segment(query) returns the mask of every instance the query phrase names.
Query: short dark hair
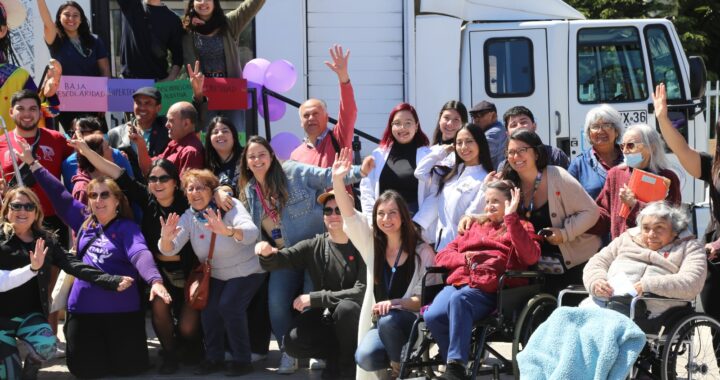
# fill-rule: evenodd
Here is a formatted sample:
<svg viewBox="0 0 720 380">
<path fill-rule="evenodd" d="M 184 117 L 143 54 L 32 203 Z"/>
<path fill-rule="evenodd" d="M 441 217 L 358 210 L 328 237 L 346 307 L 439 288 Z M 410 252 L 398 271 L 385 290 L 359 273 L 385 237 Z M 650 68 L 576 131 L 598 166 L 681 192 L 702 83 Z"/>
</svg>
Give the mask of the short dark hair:
<svg viewBox="0 0 720 380">
<path fill-rule="evenodd" d="M 38 107 L 40 107 L 42 103 L 38 94 L 36 91 L 25 89 L 18 91 L 12 95 L 11 100 L 11 108 L 15 105 L 20 101 L 26 99 L 32 99 L 36 101 Z"/>
<path fill-rule="evenodd" d="M 527 107 L 521 106 L 514 106 L 505 112 L 503 116 L 503 120 L 506 128 L 508 123 L 508 119 L 513 116 L 517 116 L 524 115 L 530 118 L 533 123 L 535 123 L 534 115 Z"/>
<path fill-rule="evenodd" d="M 510 141 L 514 140 L 523 142 L 533 149 L 537 153 L 536 166 L 537 170 L 541 172 L 548 166 L 549 162 L 548 154 L 540 138 L 535 132 L 525 129 L 517 129 L 510 135 L 506 149 Z M 519 176 L 510 165 L 507 158 L 502 169 L 502 177 L 510 180 L 516 184 L 519 188 L 520 184 Z"/>
</svg>

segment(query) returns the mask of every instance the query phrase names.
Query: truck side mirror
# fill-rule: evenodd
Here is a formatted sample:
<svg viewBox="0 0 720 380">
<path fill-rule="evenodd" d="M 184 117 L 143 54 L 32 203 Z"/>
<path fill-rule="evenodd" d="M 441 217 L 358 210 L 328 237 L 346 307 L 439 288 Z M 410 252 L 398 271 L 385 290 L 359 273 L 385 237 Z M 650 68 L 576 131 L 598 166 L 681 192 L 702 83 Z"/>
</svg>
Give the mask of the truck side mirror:
<svg viewBox="0 0 720 380">
<path fill-rule="evenodd" d="M 690 79 L 690 91 L 692 99 L 698 99 L 705 96 L 707 71 L 706 70 L 705 64 L 702 58 L 698 56 L 690 56 L 688 59 L 690 70 L 689 81 Z"/>
</svg>

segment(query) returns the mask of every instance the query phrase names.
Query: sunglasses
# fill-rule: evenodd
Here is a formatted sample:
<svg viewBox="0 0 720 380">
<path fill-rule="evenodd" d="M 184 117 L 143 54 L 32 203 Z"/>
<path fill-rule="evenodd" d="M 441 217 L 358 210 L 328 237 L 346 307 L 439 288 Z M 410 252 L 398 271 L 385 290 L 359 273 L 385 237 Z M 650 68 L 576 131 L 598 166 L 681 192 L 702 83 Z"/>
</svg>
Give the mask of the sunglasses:
<svg viewBox="0 0 720 380">
<path fill-rule="evenodd" d="M 635 150 L 635 148 L 645 144 L 641 143 L 643 142 L 630 142 L 626 143 L 621 143 L 620 146 L 621 150 L 625 150 L 626 148 L 631 151 Z"/>
<path fill-rule="evenodd" d="M 109 198 L 110 198 L 111 194 L 109 191 L 104 191 L 100 193 L 90 192 L 88 194 L 88 199 L 95 200 L 99 198 L 105 200 Z"/>
<path fill-rule="evenodd" d="M 26 211 L 31 212 L 36 210 L 36 205 L 33 203 L 21 203 L 11 202 L 13 203 L 9 203 L 9 206 L 10 210 L 15 211 L 25 210 Z"/>
<path fill-rule="evenodd" d="M 163 175 L 159 176 L 149 176 L 147 180 L 148 180 L 148 183 L 157 183 L 157 182 L 161 183 L 165 183 L 172 179 L 173 178 L 168 175 Z"/>
<path fill-rule="evenodd" d="M 328 207 L 324 207 L 323 210 L 323 215 L 327 216 L 331 216 L 333 214 L 333 210 L 334 211 L 336 215 L 341 215 L 341 213 L 339 207 L 333 207 L 335 208 Z"/>
</svg>

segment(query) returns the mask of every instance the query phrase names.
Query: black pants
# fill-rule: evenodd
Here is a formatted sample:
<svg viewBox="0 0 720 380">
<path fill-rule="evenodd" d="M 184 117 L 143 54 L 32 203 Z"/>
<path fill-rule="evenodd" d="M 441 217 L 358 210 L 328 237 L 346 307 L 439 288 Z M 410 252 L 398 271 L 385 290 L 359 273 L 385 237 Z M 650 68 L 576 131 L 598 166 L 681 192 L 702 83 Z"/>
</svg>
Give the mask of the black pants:
<svg viewBox="0 0 720 380">
<path fill-rule="evenodd" d="M 136 375 L 148 369 L 149 365 L 145 328 L 144 312 L 131 312 L 129 313 L 69 313 L 65 326 L 67 365 L 70 372 L 78 378 L 95 378 L 113 375 L 126 376 Z"/>
<path fill-rule="evenodd" d="M 250 343 L 251 353 L 268 355 L 271 336 L 271 330 L 270 317 L 268 307 L 268 288 L 269 276 L 266 276 L 262 284 L 251 301 L 247 310 Z"/>
<path fill-rule="evenodd" d="M 342 368 L 349 366 L 354 367 L 354 353 L 357 346 L 357 331 L 361 306 L 352 300 L 342 300 L 332 312 L 333 321 L 331 325 L 326 324 L 321 320 L 324 309 L 316 308 L 307 310 L 294 319 L 289 331 L 284 338 L 284 346 L 289 355 L 296 358 L 323 358 L 328 360 L 328 365 L 335 365 Z"/>
<path fill-rule="evenodd" d="M 716 319 L 720 319 L 720 302 L 718 302 L 720 295 L 720 264 L 715 264 L 708 262 L 707 267 L 708 270 L 705 284 L 701 293 L 701 301 L 705 313 Z"/>
</svg>

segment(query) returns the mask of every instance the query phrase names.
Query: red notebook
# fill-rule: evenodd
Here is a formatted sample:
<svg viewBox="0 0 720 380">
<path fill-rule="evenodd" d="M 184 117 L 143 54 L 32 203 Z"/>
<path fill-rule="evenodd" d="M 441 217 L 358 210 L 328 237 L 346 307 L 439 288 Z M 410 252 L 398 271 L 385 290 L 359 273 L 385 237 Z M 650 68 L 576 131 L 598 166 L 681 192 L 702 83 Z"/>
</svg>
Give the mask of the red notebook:
<svg viewBox="0 0 720 380">
<path fill-rule="evenodd" d="M 670 183 L 670 179 L 638 169 L 634 169 L 629 180 L 628 185 L 629 189 L 634 193 L 637 200 L 644 202 L 652 202 L 666 199 L 669 191 Z M 623 203 L 619 212 L 620 217 L 626 218 L 629 215 L 630 211 L 629 207 L 624 203 Z"/>
</svg>

